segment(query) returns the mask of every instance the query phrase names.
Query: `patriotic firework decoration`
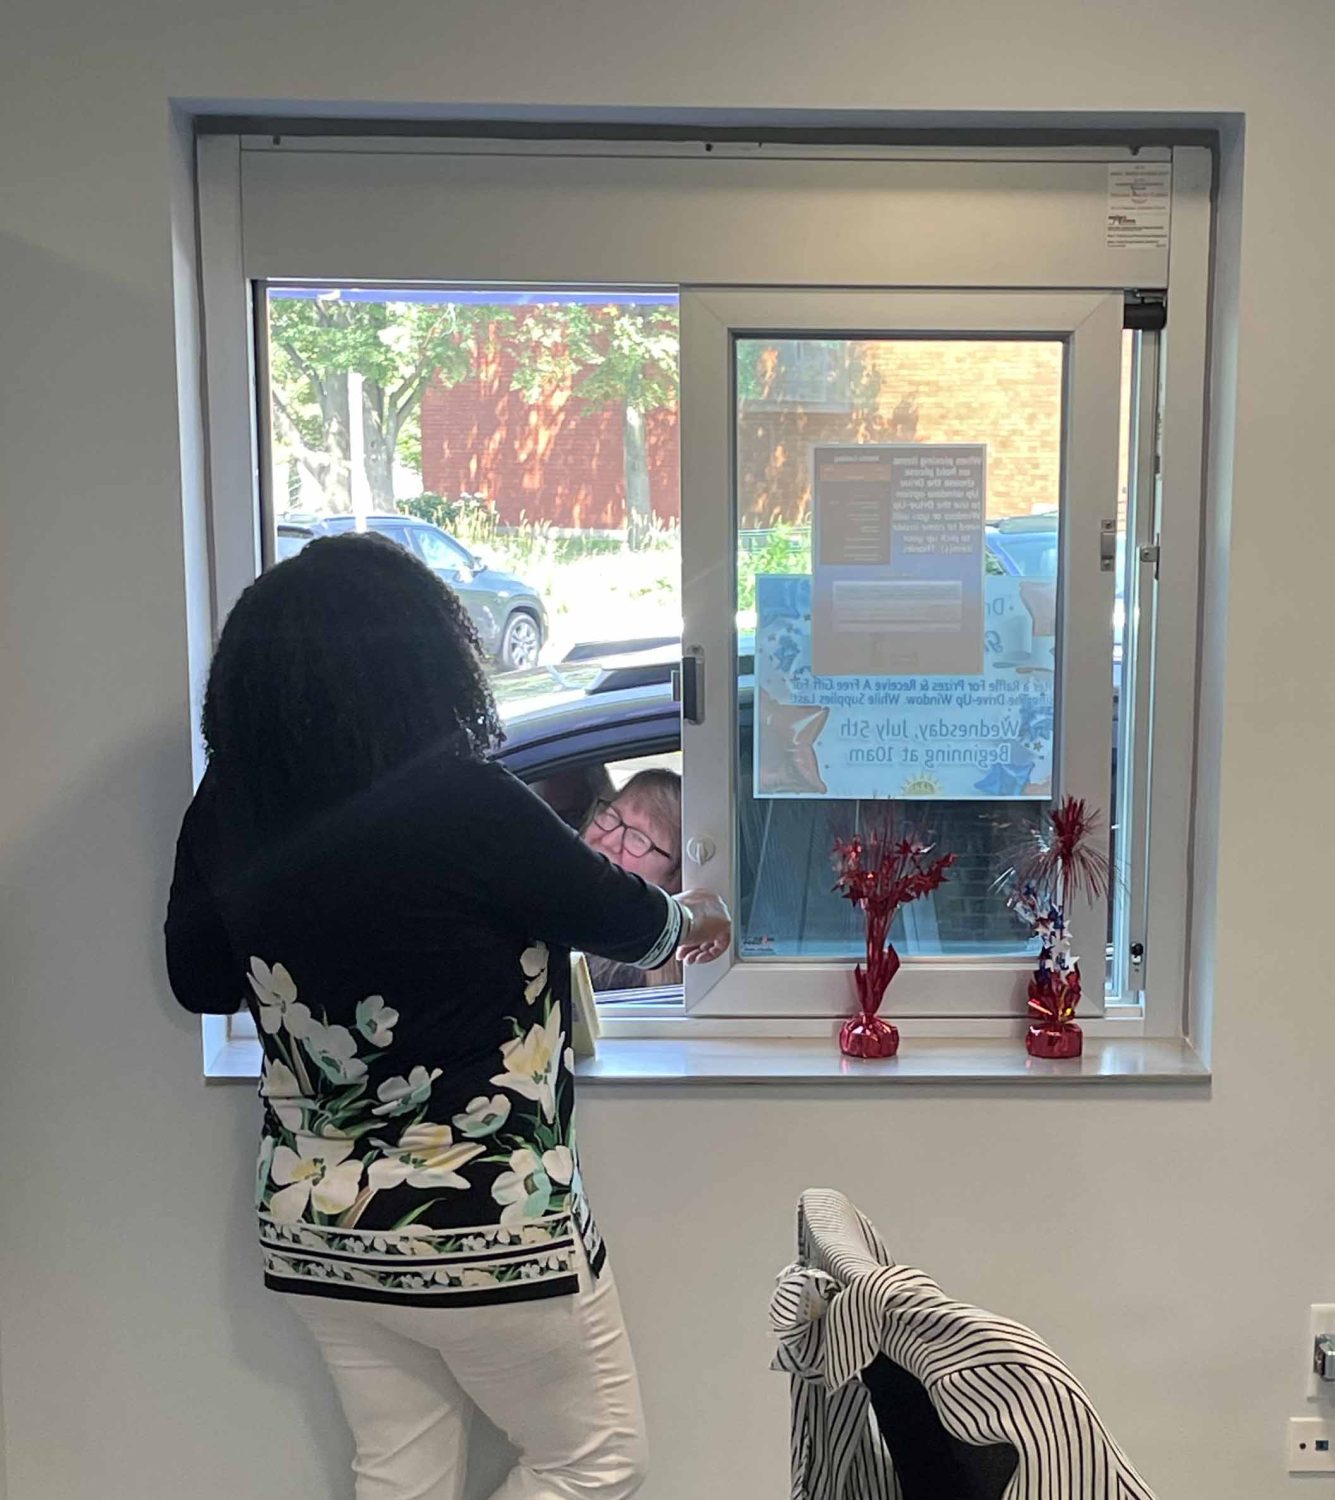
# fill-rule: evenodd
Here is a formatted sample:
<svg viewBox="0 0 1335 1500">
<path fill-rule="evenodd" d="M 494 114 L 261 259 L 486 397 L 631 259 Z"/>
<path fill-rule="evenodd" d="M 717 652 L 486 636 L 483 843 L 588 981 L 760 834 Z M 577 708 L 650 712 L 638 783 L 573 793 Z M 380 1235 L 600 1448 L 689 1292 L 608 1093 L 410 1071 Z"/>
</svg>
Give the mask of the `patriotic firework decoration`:
<svg viewBox="0 0 1335 1500">
<path fill-rule="evenodd" d="M 1050 810 L 1031 843 L 1024 847 L 1000 883 L 1009 891 L 1008 904 L 1032 930 L 1040 945 L 1039 961 L 1028 986 L 1028 1005 L 1031 1022 L 1025 1044 L 1030 1055 L 1045 1058 L 1073 1058 L 1082 1054 L 1082 1032 L 1074 1017 L 1081 995 L 1080 963 L 1073 955 L 1067 917 L 1073 902 L 1081 899 L 1100 900 L 1108 894 L 1110 875 L 1108 858 L 1096 841 L 1100 818 L 1081 799 L 1070 797 Z"/>
</svg>

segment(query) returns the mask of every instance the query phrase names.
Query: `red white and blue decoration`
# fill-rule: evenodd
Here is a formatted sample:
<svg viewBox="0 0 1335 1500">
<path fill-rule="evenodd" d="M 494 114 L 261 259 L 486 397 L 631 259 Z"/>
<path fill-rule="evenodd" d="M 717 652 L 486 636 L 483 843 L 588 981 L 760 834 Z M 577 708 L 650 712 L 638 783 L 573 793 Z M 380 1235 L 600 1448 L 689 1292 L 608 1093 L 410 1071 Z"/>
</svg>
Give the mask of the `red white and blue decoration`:
<svg viewBox="0 0 1335 1500">
<path fill-rule="evenodd" d="M 1039 960 L 1028 987 L 1029 1027 L 1025 1044 L 1030 1056 L 1062 1060 L 1081 1056 L 1084 1036 L 1074 1017 L 1082 994 L 1079 961 L 1074 955 L 1067 913 L 1078 899 L 1101 900 L 1109 893 L 1110 865 L 1099 838 L 1100 818 L 1082 799 L 1069 796 L 1049 811 L 1030 844 L 1023 847 L 1000 883 L 1008 892 L 1008 904 L 1032 930 L 1040 945 Z"/>
</svg>

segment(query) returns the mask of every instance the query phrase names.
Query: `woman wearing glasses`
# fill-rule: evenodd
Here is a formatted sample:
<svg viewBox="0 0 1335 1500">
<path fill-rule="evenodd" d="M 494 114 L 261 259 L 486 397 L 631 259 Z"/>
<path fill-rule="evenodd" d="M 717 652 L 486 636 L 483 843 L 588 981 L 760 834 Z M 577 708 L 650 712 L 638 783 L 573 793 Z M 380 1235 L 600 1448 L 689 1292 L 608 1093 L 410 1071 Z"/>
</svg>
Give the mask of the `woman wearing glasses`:
<svg viewBox="0 0 1335 1500">
<path fill-rule="evenodd" d="M 372 533 L 318 539 L 262 576 L 231 610 L 210 669 L 203 724 L 210 762 L 179 836 L 166 927 L 168 977 L 179 1002 L 193 1013 L 230 1014 L 248 1005 L 263 1048 L 263 1128 L 254 1189 L 265 1281 L 309 1328 L 330 1368 L 356 1442 L 357 1500 L 458 1500 L 464 1486 L 468 1421 L 477 1408 L 510 1436 L 520 1458 L 492 1500 L 624 1500 L 639 1488 L 644 1466 L 643 1422 L 636 1375 L 613 1280 L 581 1180 L 572 1103 L 570 948 L 649 968 L 718 957 L 731 939 L 727 909 L 712 895 L 671 893 L 675 856 L 661 838 L 623 831 L 623 860 L 606 860 L 487 755 L 501 734 L 475 631 L 457 598 L 421 561 Z"/>
<path fill-rule="evenodd" d="M 616 864 L 672 894 L 681 890 L 681 779 L 675 771 L 653 767 L 635 774 L 614 797 L 597 801 L 584 832 L 584 841 Z M 599 956 L 588 960 L 594 989 L 602 993 L 630 989 L 678 985 L 682 977 L 681 963 L 674 956 L 658 968 L 647 970 Z"/>
</svg>

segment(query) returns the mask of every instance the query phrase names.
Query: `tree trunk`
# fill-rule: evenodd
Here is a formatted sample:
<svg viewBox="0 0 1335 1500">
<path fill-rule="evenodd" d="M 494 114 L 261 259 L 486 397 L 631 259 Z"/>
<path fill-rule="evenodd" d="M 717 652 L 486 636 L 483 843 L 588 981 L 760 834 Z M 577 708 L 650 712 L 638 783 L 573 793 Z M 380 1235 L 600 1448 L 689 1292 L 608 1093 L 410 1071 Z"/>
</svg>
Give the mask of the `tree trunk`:
<svg viewBox="0 0 1335 1500">
<path fill-rule="evenodd" d="M 387 403 L 380 387 L 367 379 L 363 388 L 363 425 L 365 468 L 373 509 L 392 513 L 395 509 L 393 470 L 397 433 L 389 433 L 382 412 Z"/>
<path fill-rule="evenodd" d="M 653 522 L 644 413 L 637 407 L 627 402 L 624 411 L 624 474 L 626 498 L 628 544 L 632 550 L 642 550 L 647 546 L 653 530 Z"/>
<path fill-rule="evenodd" d="M 332 512 L 340 514 L 352 513 L 351 436 L 347 374 L 340 372 L 326 372 L 317 387 L 329 459 L 329 468 L 323 479 L 325 500 Z"/>
</svg>

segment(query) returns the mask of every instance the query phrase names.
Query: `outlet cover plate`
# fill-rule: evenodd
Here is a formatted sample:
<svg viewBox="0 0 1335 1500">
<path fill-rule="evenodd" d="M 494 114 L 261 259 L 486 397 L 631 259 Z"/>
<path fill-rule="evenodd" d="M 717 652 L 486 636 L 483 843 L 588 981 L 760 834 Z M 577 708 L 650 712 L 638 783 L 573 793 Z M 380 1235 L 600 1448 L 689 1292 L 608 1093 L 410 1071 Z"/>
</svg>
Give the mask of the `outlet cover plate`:
<svg viewBox="0 0 1335 1500">
<path fill-rule="evenodd" d="M 1335 1420 L 1317 1417 L 1291 1418 L 1288 1425 L 1288 1469 L 1290 1473 L 1335 1473 Z"/>
</svg>

